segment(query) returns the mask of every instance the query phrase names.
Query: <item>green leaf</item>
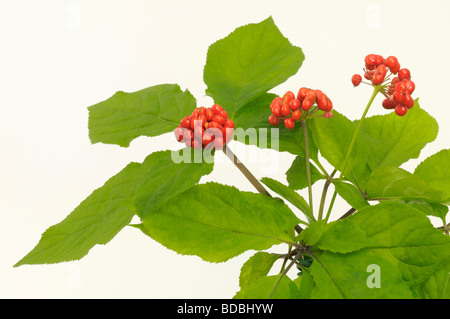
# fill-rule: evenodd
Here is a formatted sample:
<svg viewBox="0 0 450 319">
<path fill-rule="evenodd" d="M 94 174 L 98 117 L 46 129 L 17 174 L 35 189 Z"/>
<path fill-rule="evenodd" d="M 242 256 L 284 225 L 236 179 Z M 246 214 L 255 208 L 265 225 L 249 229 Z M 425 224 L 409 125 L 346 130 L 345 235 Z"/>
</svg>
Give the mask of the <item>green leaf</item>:
<svg viewBox="0 0 450 319">
<path fill-rule="evenodd" d="M 265 177 L 260 180 L 273 191 L 280 195 L 287 200 L 296 207 L 302 211 L 307 218 L 308 222 L 312 222 L 315 221 L 312 210 L 306 201 L 296 192 L 292 189 L 285 185 L 280 182 L 270 178 Z"/>
<path fill-rule="evenodd" d="M 124 227 L 129 223 L 136 212 L 134 201 L 135 190 L 138 183 L 147 171 L 152 170 L 158 162 L 170 156 L 170 151 L 152 153 L 141 163 L 131 163 L 120 172 L 111 178 L 101 187 L 96 190 L 77 207 L 61 222 L 48 228 L 43 234 L 37 246 L 15 265 L 16 267 L 25 264 L 33 264 L 56 263 L 80 259 L 87 254 L 92 247 L 98 244 L 106 244 Z"/>
<path fill-rule="evenodd" d="M 300 125 L 296 125 L 294 129 L 286 129 L 283 124 L 274 127 L 268 123 L 268 118 L 271 113 L 270 108 L 270 104 L 277 95 L 268 93 L 265 93 L 251 101 L 236 112 L 233 119 L 236 126 L 234 137 L 235 140 L 248 145 L 255 145 L 261 148 L 267 148 L 281 152 L 288 152 L 295 155 L 305 155 L 305 145 L 303 132 Z M 309 153 L 312 160 L 318 160 L 318 150 L 313 140 L 311 131 L 307 122 L 308 137 L 309 143 Z"/>
<path fill-rule="evenodd" d="M 402 279 L 401 274 L 394 263 L 390 260 L 387 252 L 377 252 L 370 250 L 362 250 L 347 254 L 339 254 L 326 252 L 317 257 L 320 262 L 315 261 L 311 267 L 310 273 L 313 278 L 315 285 L 311 294 L 311 299 L 407 299 L 414 298 L 409 288 Z M 381 283 L 380 288 L 369 286 L 372 282 L 371 278 L 379 268 L 380 270 L 380 279 Z M 376 268 L 372 271 L 371 265 Z"/>
<path fill-rule="evenodd" d="M 413 174 L 420 177 L 425 181 L 432 187 L 438 190 L 444 191 L 447 195 L 446 202 L 450 201 L 450 150 L 446 149 L 440 151 L 424 160 L 423 162 L 418 165 Z"/>
<path fill-rule="evenodd" d="M 249 285 L 242 288 L 232 299 L 297 299 L 299 298 L 299 291 L 296 284 L 287 276 L 283 276 L 278 284 L 279 279 L 279 275 L 273 276 L 261 277 L 256 280 Z M 274 290 L 275 286 L 277 288 Z"/>
<path fill-rule="evenodd" d="M 159 207 L 159 209 L 147 212 L 143 219 L 144 226 L 151 237 L 165 246 L 181 254 L 196 255 L 206 261 L 215 262 L 223 262 L 248 250 L 264 250 L 275 244 L 286 243 L 292 243 L 292 228 L 300 222 L 292 212 L 281 200 L 250 192 L 242 192 L 233 187 L 214 183 L 208 183 L 195 186 Z"/>
<path fill-rule="evenodd" d="M 148 136 L 150 137 L 173 131 L 179 124 L 182 118 L 191 113 L 196 108 L 196 100 L 188 90 L 183 92 L 177 84 L 163 84 L 154 86 L 134 92 L 128 93 L 120 91 L 116 93 L 108 99 L 104 101 L 89 107 L 89 136 L 92 143 L 96 143 L 100 142 L 108 144 L 115 144 L 125 147 L 129 146 L 131 141 L 140 136 Z"/>
<path fill-rule="evenodd" d="M 317 298 L 406 298 L 415 296 L 407 291 L 422 286 L 440 271 L 442 264 L 449 260 L 450 252 L 450 238 L 444 235 L 432 225 L 429 219 L 421 212 L 407 205 L 393 202 L 386 202 L 377 205 L 364 208 L 346 219 L 334 222 L 335 226 L 327 226 L 315 245 L 322 250 L 316 257 L 319 261 L 312 264 L 311 270 L 316 286 L 313 296 Z M 369 288 L 366 281 L 369 275 L 368 270 L 368 265 L 377 265 L 381 272 L 381 289 Z M 347 245 L 354 245 L 355 250 L 342 252 L 334 239 L 338 223 L 341 240 L 345 239 Z M 356 228 L 359 235 L 353 235 Z M 320 289 L 327 286 L 331 289 Z"/>
<path fill-rule="evenodd" d="M 427 299 L 450 299 L 450 257 L 444 261 L 436 272 L 425 282 L 421 285 L 414 287 L 415 291 L 420 298 Z"/>
<path fill-rule="evenodd" d="M 375 170 L 372 174 L 369 182 L 367 186 L 367 199 L 381 199 L 404 200 L 420 200 L 437 203 L 441 203 L 445 201 L 446 195 L 444 192 L 434 189 L 426 182 L 416 175 L 410 173 L 398 167 L 382 166 Z"/>
<path fill-rule="evenodd" d="M 226 37 L 212 44 L 208 50 L 206 64 L 204 68 L 204 81 L 207 86 L 206 93 L 213 98 L 215 102 L 224 107 L 232 118 L 237 111 L 251 100 L 284 82 L 298 71 L 304 59 L 304 55 L 301 49 L 292 45 L 281 33 L 274 23 L 273 19 L 270 17 L 259 23 L 246 25 L 238 28 Z"/>
<path fill-rule="evenodd" d="M 425 201 L 417 200 L 413 200 L 411 201 L 407 201 L 406 203 L 411 206 L 423 212 L 427 215 L 430 216 L 434 216 L 439 218 L 444 222 L 442 223 L 446 224 L 446 214 L 447 216 L 449 210 L 448 206 L 442 204 L 430 203 Z"/>
<path fill-rule="evenodd" d="M 136 204 L 138 216 L 142 219 L 147 214 L 169 199 L 175 197 L 193 186 L 199 182 L 202 176 L 210 174 L 213 169 L 213 163 L 211 155 L 196 163 L 194 160 L 195 155 L 192 148 L 186 148 L 180 151 L 173 151 L 170 157 L 161 161 L 150 171 L 143 177 L 136 190 Z M 183 161 L 183 156 L 179 153 L 188 153 L 187 161 Z"/>
<path fill-rule="evenodd" d="M 420 154 L 421 149 L 428 143 L 432 141 L 436 138 L 438 131 L 438 125 L 435 119 L 422 109 L 416 99 L 414 107 L 410 109 L 404 117 L 399 117 L 393 112 L 386 115 L 368 117 L 364 122 L 362 127 L 364 132 L 359 138 L 366 143 L 368 155 L 367 160 L 370 168 L 373 170 L 381 166 L 398 166 L 410 159 L 417 158 Z"/>
<path fill-rule="evenodd" d="M 335 181 L 337 182 L 333 182 L 336 192 L 349 204 L 354 208 L 357 210 L 370 205 L 368 203 L 361 193 L 356 187 L 351 184 L 344 182 L 339 182 Z"/>
<path fill-rule="evenodd" d="M 290 188 L 296 190 L 300 190 L 308 186 L 307 175 L 306 162 L 305 158 L 301 156 L 297 156 L 294 160 L 291 166 L 286 173 L 286 177 Z M 311 181 L 312 185 L 317 181 L 325 178 L 311 162 L 310 164 Z"/>
<path fill-rule="evenodd" d="M 275 262 L 279 258 L 276 255 L 265 252 L 257 252 L 245 262 L 241 269 L 239 280 L 239 284 L 241 288 L 248 286 L 259 278 L 267 275 Z"/>
</svg>

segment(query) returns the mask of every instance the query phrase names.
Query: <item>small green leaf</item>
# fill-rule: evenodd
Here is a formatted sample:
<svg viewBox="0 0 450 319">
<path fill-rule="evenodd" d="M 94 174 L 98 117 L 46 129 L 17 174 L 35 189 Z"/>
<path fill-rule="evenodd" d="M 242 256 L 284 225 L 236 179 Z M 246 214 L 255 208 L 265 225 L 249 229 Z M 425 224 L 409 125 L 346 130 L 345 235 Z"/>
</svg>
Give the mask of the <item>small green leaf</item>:
<svg viewBox="0 0 450 319">
<path fill-rule="evenodd" d="M 150 171 L 143 177 L 138 186 L 136 192 L 136 201 L 137 213 L 140 218 L 144 218 L 147 213 L 150 212 L 169 199 L 174 197 L 190 188 L 199 182 L 202 176 L 210 174 L 213 169 L 213 165 L 212 158 L 206 158 L 199 163 L 194 162 L 194 153 L 191 152 L 192 155 L 187 162 L 182 161 L 178 163 L 173 160 L 181 157 L 180 153 L 186 152 L 190 152 L 193 148 L 186 148 L 180 151 L 173 151 L 170 157 L 161 161 Z"/>
<path fill-rule="evenodd" d="M 311 209 L 307 202 L 296 192 L 287 186 L 278 181 L 270 178 L 265 177 L 260 180 L 273 191 L 280 195 L 287 200 L 292 204 L 303 212 L 309 222 L 315 221 L 315 218 Z"/>
<path fill-rule="evenodd" d="M 296 190 L 300 190 L 308 186 L 306 163 L 305 158 L 301 156 L 297 156 L 294 160 L 291 166 L 286 173 L 286 177 L 290 188 Z M 312 185 L 317 181 L 325 178 L 311 162 L 310 166 L 311 178 L 311 183 Z"/>
<path fill-rule="evenodd" d="M 151 237 L 165 246 L 181 254 L 196 255 L 206 261 L 215 262 L 223 262 L 250 249 L 261 250 L 267 249 L 275 244 L 286 243 L 292 243 L 291 229 L 300 221 L 281 200 L 268 197 L 261 194 L 240 191 L 236 188 L 215 183 L 197 185 L 156 209 L 146 212 L 143 219 L 144 226 Z"/>
<path fill-rule="evenodd" d="M 241 269 L 239 280 L 239 284 L 241 288 L 248 286 L 259 278 L 267 275 L 275 262 L 279 258 L 276 255 L 265 252 L 257 252 L 245 262 Z"/>
<path fill-rule="evenodd" d="M 424 160 L 423 162 L 418 165 L 413 174 L 420 177 L 425 181 L 432 187 L 438 190 L 444 191 L 447 195 L 447 202 L 450 202 L 450 150 L 446 149 L 440 151 Z"/>
<path fill-rule="evenodd" d="M 370 205 L 368 203 L 361 193 L 356 187 L 351 184 L 344 182 L 336 182 L 333 182 L 334 185 L 337 193 L 349 204 L 354 208 L 357 210 Z"/>
<path fill-rule="evenodd" d="M 101 187 L 96 190 L 88 197 L 71 213 L 61 222 L 48 228 L 43 234 L 37 246 L 15 265 L 16 267 L 25 264 L 59 263 L 65 261 L 77 260 L 85 256 L 94 245 L 107 243 L 124 227 L 129 223 L 136 212 L 134 201 L 135 191 L 138 183 L 147 171 L 151 171 L 160 160 L 170 157 L 170 151 L 152 153 L 141 163 L 131 163 L 120 172 L 111 178 Z"/>
<path fill-rule="evenodd" d="M 410 173 L 398 167 L 383 166 L 376 169 L 371 176 L 367 188 L 367 199 L 381 199 L 404 200 L 420 200 L 437 203 L 441 203 L 445 201 L 446 195 L 444 192 L 434 189 L 426 182 L 418 176 Z"/>
<path fill-rule="evenodd" d="M 179 124 L 182 118 L 191 113 L 196 108 L 196 100 L 188 90 L 183 92 L 177 84 L 163 84 L 150 87 L 136 92 L 128 93 L 120 91 L 116 93 L 108 99 L 89 107 L 89 136 L 93 144 L 100 142 L 108 144 L 115 144 L 125 147 L 129 146 L 131 141 L 140 136 L 157 136 L 174 130 Z"/>
<path fill-rule="evenodd" d="M 213 98 L 215 102 L 225 108 L 231 118 L 242 107 L 253 99 L 282 83 L 297 72 L 305 58 L 301 49 L 292 45 L 281 33 L 271 17 L 259 23 L 246 25 L 238 28 L 226 37 L 212 44 L 208 50 L 206 64 L 204 68 L 204 81 L 207 86 L 206 93 Z"/>
<path fill-rule="evenodd" d="M 279 282 L 279 275 L 273 276 L 260 277 L 249 285 L 242 288 L 232 299 L 297 299 L 299 298 L 299 291 L 296 284 L 287 276 L 283 276 Z"/>
</svg>

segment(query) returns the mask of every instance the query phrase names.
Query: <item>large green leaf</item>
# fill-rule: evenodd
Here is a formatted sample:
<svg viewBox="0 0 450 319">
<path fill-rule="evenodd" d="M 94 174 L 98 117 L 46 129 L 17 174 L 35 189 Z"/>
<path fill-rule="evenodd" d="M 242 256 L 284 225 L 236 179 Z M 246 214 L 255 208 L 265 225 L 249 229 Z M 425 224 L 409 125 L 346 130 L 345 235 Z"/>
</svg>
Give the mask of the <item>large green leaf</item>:
<svg viewBox="0 0 450 319">
<path fill-rule="evenodd" d="M 186 148 L 179 151 L 173 151 L 170 157 L 161 161 L 150 171 L 143 177 L 138 186 L 136 192 L 136 199 L 137 215 L 142 219 L 147 214 L 169 199 L 173 198 L 190 188 L 199 182 L 202 176 L 210 174 L 213 169 L 213 163 L 211 154 L 204 152 L 200 149 L 192 152 L 193 148 Z M 197 153 L 201 155 L 206 155 L 199 161 L 195 161 Z M 182 157 L 185 152 L 189 155 L 185 158 Z M 183 158 L 187 161 L 182 161 Z"/>
<path fill-rule="evenodd" d="M 88 197 L 70 214 L 61 222 L 48 228 L 43 234 L 37 246 L 15 265 L 32 264 L 55 263 L 80 259 L 88 253 L 91 248 L 97 244 L 106 244 L 124 227 L 129 223 L 136 212 L 134 201 L 135 191 L 138 183 L 147 172 L 152 170 L 159 161 L 170 157 L 170 151 L 152 153 L 141 163 L 131 163 L 120 172 L 111 178 L 101 187 L 96 190 Z"/>
<path fill-rule="evenodd" d="M 446 193 L 447 197 L 446 201 L 449 202 L 450 200 L 450 150 L 444 149 L 426 159 L 421 163 L 417 167 L 414 172 L 414 175 L 421 177 L 425 181 L 432 187 L 438 190 L 440 190 Z"/>
<path fill-rule="evenodd" d="M 109 144 L 116 144 L 125 147 L 129 146 L 130 142 L 134 139 L 140 136 L 157 136 L 174 130 L 179 124 L 182 118 L 192 113 L 196 106 L 196 100 L 188 90 L 183 92 L 177 84 L 161 84 L 130 93 L 120 91 L 116 93 L 108 99 L 104 101 L 89 107 L 89 136 L 93 144 L 99 142 Z"/>
<path fill-rule="evenodd" d="M 448 261 L 450 254 L 450 238 L 434 228 L 429 219 L 421 212 L 405 204 L 391 202 L 387 202 L 372 206 L 366 207 L 344 220 L 337 221 L 325 226 L 319 227 L 319 238 L 314 237 L 313 245 L 321 250 L 315 255 L 319 262 L 314 262 L 310 269 L 316 285 L 312 297 L 321 298 L 402 298 L 417 297 L 411 291 L 420 291 L 434 276 L 439 276 L 443 265 Z M 379 268 L 381 277 L 381 288 L 370 288 L 366 281 L 369 276 L 368 269 L 369 265 L 375 265 Z M 442 292 L 445 281 L 437 284 Z M 340 233 L 340 241 L 336 240 L 336 233 Z M 313 238 L 311 235 L 304 238 Z"/>
<path fill-rule="evenodd" d="M 208 50 L 206 64 L 204 68 L 204 81 L 207 86 L 206 93 L 213 98 L 215 102 L 225 108 L 231 117 L 242 107 L 251 100 L 282 83 L 297 72 L 305 58 L 301 49 L 292 45 L 281 33 L 274 23 L 273 19 L 270 17 L 259 23 L 246 25 L 238 28 L 226 37 L 212 44 Z"/>
<path fill-rule="evenodd" d="M 434 189 L 426 182 L 418 176 L 410 173 L 400 168 L 391 166 L 381 166 L 374 171 L 367 186 L 367 199 L 381 199 L 404 200 L 420 200 L 437 203 L 441 203 L 445 201 L 446 197 L 445 193 L 439 190 Z"/>
<path fill-rule="evenodd" d="M 357 209 L 357 210 L 369 205 L 365 198 L 364 197 L 361 193 L 360 190 L 351 184 L 345 182 L 341 182 L 335 181 L 333 183 L 335 187 L 336 192 L 349 204 L 354 208 Z"/>
<path fill-rule="evenodd" d="M 417 158 L 420 154 L 421 149 L 428 143 L 432 141 L 436 138 L 438 131 L 438 125 L 435 119 L 422 109 L 421 109 L 417 99 L 413 108 L 408 111 L 407 115 L 400 117 L 393 112 L 386 115 L 368 117 L 364 122 L 362 128 L 363 133 L 360 135 L 360 139 L 366 143 L 368 155 L 367 160 L 370 168 L 373 170 L 380 166 L 398 166 L 410 159 Z"/>
<path fill-rule="evenodd" d="M 271 198 L 261 194 L 240 191 L 236 188 L 215 183 L 197 185 L 156 209 L 144 212 L 143 225 L 145 233 L 168 248 L 181 254 L 196 255 L 207 261 L 214 262 L 223 262 L 242 253 L 247 250 L 264 250 L 275 244 L 286 243 L 292 243 L 293 227 L 299 223 L 298 219 L 286 205 L 279 199 Z"/>
</svg>

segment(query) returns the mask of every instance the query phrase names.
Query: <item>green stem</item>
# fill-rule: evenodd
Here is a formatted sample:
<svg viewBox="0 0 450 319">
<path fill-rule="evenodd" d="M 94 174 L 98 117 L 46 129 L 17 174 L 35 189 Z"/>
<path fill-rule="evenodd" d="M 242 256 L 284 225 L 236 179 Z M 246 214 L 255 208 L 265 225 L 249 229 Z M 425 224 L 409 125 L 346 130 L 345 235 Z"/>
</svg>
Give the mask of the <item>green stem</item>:
<svg viewBox="0 0 450 319">
<path fill-rule="evenodd" d="M 309 200 L 309 204 L 310 206 L 312 212 L 313 210 L 313 204 L 312 191 L 311 174 L 310 165 L 309 146 L 308 135 L 305 120 L 302 119 L 300 122 L 302 127 L 304 137 L 305 147 L 305 154 L 306 168 L 308 187 Z"/>
<path fill-rule="evenodd" d="M 332 173 L 332 174 L 328 176 L 326 180 L 324 185 L 321 199 L 320 204 L 318 219 L 319 220 L 321 220 L 323 216 L 324 207 L 327 191 L 333 179 L 335 172 L 336 174 L 336 168 Z M 328 218 L 328 213 L 327 216 Z"/>
<path fill-rule="evenodd" d="M 340 175 L 338 181 L 342 181 L 344 177 L 344 174 L 348 164 L 348 162 L 357 138 L 357 136 L 364 120 L 376 96 L 380 91 L 382 87 L 381 88 L 381 85 L 377 86 L 374 86 L 374 89 L 371 97 L 362 115 L 360 120 L 354 133 L 348 150 L 346 154 Z M 335 189 L 328 211 L 326 219 L 327 221 L 329 217 L 336 198 L 337 193 Z"/>
<path fill-rule="evenodd" d="M 351 154 L 358 134 L 364 120 L 366 116 L 373 101 L 380 90 L 380 86 L 375 86 L 374 89 L 373 93 L 364 111 L 356 129 L 354 133 L 348 150 L 346 156 L 344 160 L 343 166 L 340 174 L 339 181 L 342 181 Z"/>
</svg>

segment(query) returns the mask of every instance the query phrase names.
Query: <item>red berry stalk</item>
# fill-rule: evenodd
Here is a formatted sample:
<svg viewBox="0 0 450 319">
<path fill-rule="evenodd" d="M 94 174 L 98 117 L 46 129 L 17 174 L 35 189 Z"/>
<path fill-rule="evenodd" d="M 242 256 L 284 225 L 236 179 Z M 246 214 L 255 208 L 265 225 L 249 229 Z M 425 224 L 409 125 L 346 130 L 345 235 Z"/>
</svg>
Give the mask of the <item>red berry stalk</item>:
<svg viewBox="0 0 450 319">
<path fill-rule="evenodd" d="M 320 90 L 314 90 L 303 87 L 299 89 L 297 96 L 291 91 L 287 91 L 282 97 L 275 97 L 270 106 L 271 114 L 268 120 L 271 125 L 275 126 L 279 125 L 283 120 L 286 129 L 293 129 L 296 122 L 312 117 L 318 110 L 322 110 L 324 113 L 318 116 L 323 116 L 326 118 L 330 118 L 334 115 L 331 112 L 333 104 L 329 98 Z"/>
<path fill-rule="evenodd" d="M 178 142 L 187 144 L 185 145 L 197 149 L 203 148 L 208 149 L 214 148 L 217 149 L 222 149 L 226 143 L 232 139 L 234 131 L 234 122 L 228 118 L 227 112 L 218 104 L 214 104 L 211 108 L 200 107 L 195 109 L 191 115 L 185 117 L 181 120 L 180 125 L 173 131 Z"/>
<path fill-rule="evenodd" d="M 395 56 L 390 56 L 385 59 L 380 55 L 370 54 L 365 57 L 364 78 L 371 82 L 364 82 L 364 83 L 375 86 L 379 86 L 379 90 L 385 97 L 381 105 L 386 109 L 394 109 L 396 114 L 403 117 L 407 112 L 407 110 L 414 106 L 414 101 L 411 95 L 415 89 L 415 85 L 413 81 L 411 81 L 411 74 L 408 68 L 400 68 L 400 64 Z M 350 79 L 355 87 L 359 85 L 362 81 L 362 75 L 356 74 Z"/>
</svg>

